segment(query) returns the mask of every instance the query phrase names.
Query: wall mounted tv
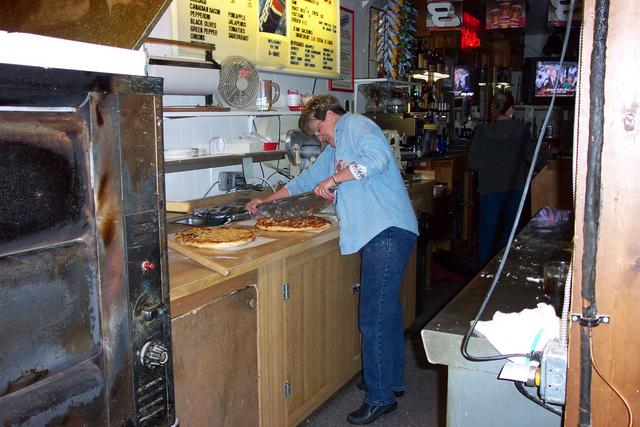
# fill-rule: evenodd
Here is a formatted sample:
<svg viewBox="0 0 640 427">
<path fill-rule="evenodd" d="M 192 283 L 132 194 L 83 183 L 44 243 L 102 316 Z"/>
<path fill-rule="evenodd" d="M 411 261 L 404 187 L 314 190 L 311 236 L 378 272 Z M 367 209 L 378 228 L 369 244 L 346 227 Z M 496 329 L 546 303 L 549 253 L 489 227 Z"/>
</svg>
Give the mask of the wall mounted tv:
<svg viewBox="0 0 640 427">
<path fill-rule="evenodd" d="M 578 77 L 578 61 L 564 61 L 561 67 L 559 60 L 547 58 L 526 58 L 525 63 L 525 71 L 527 74 L 523 88 L 523 98 L 527 103 L 534 104 L 548 104 L 554 92 L 555 86 L 556 102 L 571 102 L 575 99 Z"/>
<path fill-rule="evenodd" d="M 454 68 L 454 74 L 453 93 L 455 97 L 461 97 L 474 96 L 473 87 L 471 79 L 471 68 L 467 66 L 463 66 L 459 65 Z"/>
</svg>

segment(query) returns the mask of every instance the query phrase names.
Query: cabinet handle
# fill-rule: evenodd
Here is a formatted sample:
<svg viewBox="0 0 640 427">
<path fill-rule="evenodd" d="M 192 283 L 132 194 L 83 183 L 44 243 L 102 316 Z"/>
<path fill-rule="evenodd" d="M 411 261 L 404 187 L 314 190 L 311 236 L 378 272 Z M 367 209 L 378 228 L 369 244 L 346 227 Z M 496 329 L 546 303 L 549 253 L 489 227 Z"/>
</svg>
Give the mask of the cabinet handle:
<svg viewBox="0 0 640 427">
<path fill-rule="evenodd" d="M 352 290 L 352 294 L 359 292 L 361 284 L 359 283 L 354 283 L 351 288 Z"/>
<path fill-rule="evenodd" d="M 250 298 L 247 302 L 248 305 L 251 310 L 255 309 L 257 305 L 257 302 L 255 298 Z"/>
</svg>

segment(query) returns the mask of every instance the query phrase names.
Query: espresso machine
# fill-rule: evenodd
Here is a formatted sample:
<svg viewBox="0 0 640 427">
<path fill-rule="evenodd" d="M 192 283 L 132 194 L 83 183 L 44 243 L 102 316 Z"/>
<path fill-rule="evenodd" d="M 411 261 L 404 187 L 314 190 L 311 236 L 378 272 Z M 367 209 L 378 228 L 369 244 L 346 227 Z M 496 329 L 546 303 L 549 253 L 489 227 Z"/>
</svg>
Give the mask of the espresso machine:
<svg viewBox="0 0 640 427">
<path fill-rule="evenodd" d="M 398 145 L 403 161 L 418 158 L 425 152 L 423 133 L 427 118 L 426 113 L 412 113 L 411 101 L 412 83 L 399 84 L 395 82 L 383 81 L 374 81 L 359 86 L 359 95 L 363 96 L 365 100 L 363 114 L 371 119 L 384 131 L 391 146 Z"/>
<path fill-rule="evenodd" d="M 383 130 L 395 131 L 402 137 L 399 146 L 404 157 L 410 156 L 420 157 L 426 150 L 422 147 L 425 117 L 417 113 L 363 113 L 376 123 Z"/>
</svg>

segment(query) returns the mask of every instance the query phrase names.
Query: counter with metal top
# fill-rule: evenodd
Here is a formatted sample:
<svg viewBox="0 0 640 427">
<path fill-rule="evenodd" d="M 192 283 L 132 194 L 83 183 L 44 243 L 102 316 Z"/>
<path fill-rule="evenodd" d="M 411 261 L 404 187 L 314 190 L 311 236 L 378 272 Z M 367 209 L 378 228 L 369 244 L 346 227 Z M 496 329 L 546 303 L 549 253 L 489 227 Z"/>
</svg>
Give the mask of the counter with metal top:
<svg viewBox="0 0 640 427">
<path fill-rule="evenodd" d="M 474 362 L 465 359 L 461 353 L 461 343 L 491 284 L 503 253 L 501 252 L 422 330 L 422 337 L 427 358 L 431 363 L 448 365 L 447 410 L 447 427 L 480 426 L 505 427 L 522 426 L 560 426 L 561 418 L 528 400 L 517 391 L 513 382 L 496 379 L 506 361 Z M 535 308 L 538 303 L 543 301 L 542 285 L 532 280 L 542 277 L 542 265 L 549 260 L 566 260 L 570 255 L 570 244 L 572 236 L 572 222 L 568 221 L 558 225 L 551 225 L 532 219 L 516 237 L 498 284 L 480 320 L 491 320 L 495 312 L 519 312 L 526 308 Z M 485 338 L 474 335 L 469 341 L 468 352 L 475 356 L 494 355 L 498 353 Z"/>
</svg>

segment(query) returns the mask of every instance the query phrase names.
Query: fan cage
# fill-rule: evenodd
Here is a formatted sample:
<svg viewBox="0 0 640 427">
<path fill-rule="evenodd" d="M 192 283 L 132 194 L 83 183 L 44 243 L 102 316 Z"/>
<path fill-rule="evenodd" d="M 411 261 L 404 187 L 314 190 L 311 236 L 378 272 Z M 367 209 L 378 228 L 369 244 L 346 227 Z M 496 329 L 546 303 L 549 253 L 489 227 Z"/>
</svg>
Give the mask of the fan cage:
<svg viewBox="0 0 640 427">
<path fill-rule="evenodd" d="M 222 100 L 230 106 L 236 108 L 244 108 L 255 102 L 259 84 L 259 77 L 256 68 L 245 58 L 234 56 L 224 60 L 221 65 L 220 78 L 218 87 L 218 91 Z"/>
</svg>

